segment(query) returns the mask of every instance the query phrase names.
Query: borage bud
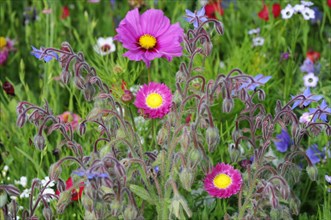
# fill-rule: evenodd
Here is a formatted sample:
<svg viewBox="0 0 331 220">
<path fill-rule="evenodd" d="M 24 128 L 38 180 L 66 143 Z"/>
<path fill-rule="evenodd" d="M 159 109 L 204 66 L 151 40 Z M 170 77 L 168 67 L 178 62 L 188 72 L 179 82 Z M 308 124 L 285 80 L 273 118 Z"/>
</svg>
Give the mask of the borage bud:
<svg viewBox="0 0 331 220">
<path fill-rule="evenodd" d="M 23 127 L 25 123 L 27 118 L 26 115 L 27 114 L 20 114 L 17 120 L 16 125 L 21 128 L 22 127 Z"/>
<path fill-rule="evenodd" d="M 258 92 L 258 96 L 259 100 L 263 101 L 264 100 L 266 96 L 264 91 L 263 90 L 259 90 Z"/>
<path fill-rule="evenodd" d="M 318 172 L 317 168 L 314 166 L 307 166 L 306 170 L 309 177 L 312 181 L 316 181 L 317 180 Z"/>
<path fill-rule="evenodd" d="M 220 140 L 219 130 L 215 127 L 208 127 L 206 133 L 206 142 L 207 140 L 208 148 L 209 152 L 213 152 L 216 146 L 219 144 Z"/>
<path fill-rule="evenodd" d="M 8 198 L 7 194 L 4 190 L 0 190 L 0 209 L 6 205 L 7 204 Z"/>
<path fill-rule="evenodd" d="M 190 135 L 190 131 L 189 131 L 187 126 L 185 126 L 183 130 L 183 132 L 180 139 L 180 143 L 183 148 L 184 152 L 186 152 L 190 144 L 191 140 Z"/>
<path fill-rule="evenodd" d="M 186 77 L 185 76 L 183 72 L 182 71 L 178 71 L 176 74 L 176 83 L 180 83 L 184 82 Z"/>
<path fill-rule="evenodd" d="M 190 151 L 189 156 L 189 161 L 190 161 L 194 164 L 199 162 L 201 160 L 202 156 L 199 150 L 195 148 L 194 148 Z"/>
<path fill-rule="evenodd" d="M 60 195 L 57 205 L 57 212 L 60 214 L 62 214 L 67 206 L 68 205 L 70 204 L 71 200 L 71 190 L 65 190 L 67 191 L 63 191 Z"/>
<path fill-rule="evenodd" d="M 57 181 L 56 186 L 57 190 L 61 193 L 61 192 L 65 191 L 66 186 L 63 180 L 59 178 Z"/>
<path fill-rule="evenodd" d="M 125 176 L 126 172 L 124 167 L 123 167 L 121 163 L 117 162 L 115 165 L 114 170 L 115 172 L 118 177 L 122 177 Z"/>
<path fill-rule="evenodd" d="M 272 207 L 272 208 L 277 209 L 279 204 L 279 201 L 277 197 L 272 195 L 269 197 L 269 201 Z"/>
<path fill-rule="evenodd" d="M 235 147 L 235 144 L 229 144 L 229 148 L 228 148 L 230 156 L 232 162 L 237 162 L 238 158 L 240 157 L 241 153 L 239 149 Z"/>
<path fill-rule="evenodd" d="M 85 122 L 87 121 L 82 121 L 84 122 L 80 123 L 79 128 L 79 133 L 82 137 L 86 132 L 86 123 Z"/>
<path fill-rule="evenodd" d="M 179 173 L 180 181 L 181 182 L 183 187 L 188 191 L 191 191 L 191 187 L 193 183 L 194 179 L 194 176 L 192 170 L 187 168 L 184 168 L 180 174 Z"/>
<path fill-rule="evenodd" d="M 83 203 L 84 208 L 90 212 L 94 211 L 93 210 L 93 201 L 90 197 L 86 196 L 83 196 L 81 199 L 82 205 Z"/>
<path fill-rule="evenodd" d="M 52 220 L 52 212 L 51 208 L 47 207 L 44 207 L 43 210 L 43 215 L 46 220 Z"/>
<path fill-rule="evenodd" d="M 181 195 L 177 194 L 175 194 L 171 202 L 169 209 L 171 214 L 175 215 L 175 217 L 179 219 L 181 218 L 181 214 L 183 210 L 184 209 L 189 218 L 192 216 L 192 212 L 189 207 L 186 200 Z"/>
<path fill-rule="evenodd" d="M 218 34 L 223 35 L 224 31 L 224 28 L 222 23 L 220 22 L 215 22 L 215 28 Z"/>
<path fill-rule="evenodd" d="M 289 202 L 289 206 L 291 210 L 294 215 L 299 215 L 300 211 L 300 209 L 301 203 L 299 199 L 294 195 L 294 197 L 290 198 Z"/>
<path fill-rule="evenodd" d="M 42 150 L 45 148 L 45 138 L 41 135 L 37 134 L 36 136 L 35 134 L 34 140 L 34 144 L 37 149 Z"/>
<path fill-rule="evenodd" d="M 159 131 L 157 137 L 157 143 L 161 146 L 162 146 L 167 143 L 168 135 L 168 131 L 166 127 L 164 125 Z"/>
<path fill-rule="evenodd" d="M 60 176 L 62 172 L 62 168 L 60 164 L 59 166 L 57 163 L 55 163 L 51 165 L 49 169 L 49 175 L 51 180 L 57 181 L 59 180 L 59 176 Z"/>
<path fill-rule="evenodd" d="M 226 98 L 223 100 L 222 107 L 223 112 L 228 113 L 232 111 L 234 104 L 232 99 L 230 98 Z"/>
<path fill-rule="evenodd" d="M 113 216 L 117 216 L 120 212 L 121 208 L 121 204 L 116 200 L 113 200 L 111 204 L 110 205 L 111 211 Z"/>
<path fill-rule="evenodd" d="M 74 78 L 74 82 L 77 88 L 81 90 L 84 90 L 85 88 L 85 83 L 83 78 L 79 76 L 77 76 Z"/>
<path fill-rule="evenodd" d="M 130 204 L 125 208 L 125 209 L 123 213 L 123 216 L 124 220 L 129 220 L 136 219 L 136 218 L 138 214 L 138 213 L 135 207 Z"/>
<path fill-rule="evenodd" d="M 128 103 L 132 102 L 132 101 L 134 97 L 131 91 L 130 90 L 126 90 L 125 88 L 124 93 L 121 97 L 121 99 L 124 103 Z"/>
<path fill-rule="evenodd" d="M 64 84 L 68 84 L 69 80 L 70 80 L 71 74 L 70 72 L 64 69 L 63 70 L 61 74 L 61 80 Z"/>
<path fill-rule="evenodd" d="M 205 55 L 208 56 L 211 54 L 212 48 L 213 46 L 211 42 L 205 41 L 203 44 L 203 50 Z"/>
<path fill-rule="evenodd" d="M 84 96 L 84 97 L 87 101 L 91 101 L 95 93 L 95 89 L 93 85 L 91 83 L 87 83 L 86 86 L 87 87 L 83 90 Z"/>
</svg>

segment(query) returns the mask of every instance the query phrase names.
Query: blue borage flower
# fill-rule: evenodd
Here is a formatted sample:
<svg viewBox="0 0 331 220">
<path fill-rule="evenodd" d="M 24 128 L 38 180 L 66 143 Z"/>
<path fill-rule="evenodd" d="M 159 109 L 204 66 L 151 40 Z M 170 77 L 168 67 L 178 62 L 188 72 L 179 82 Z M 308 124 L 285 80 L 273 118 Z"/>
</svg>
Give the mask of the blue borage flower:
<svg viewBox="0 0 331 220">
<path fill-rule="evenodd" d="M 205 9 L 203 6 L 199 11 L 195 12 L 193 12 L 187 9 L 184 11 L 186 11 L 186 15 L 185 20 L 190 23 L 193 23 L 194 28 L 196 28 L 200 25 L 199 24 L 204 22 L 207 21 L 207 17 L 205 15 Z"/>
<path fill-rule="evenodd" d="M 304 102 L 302 97 L 298 98 L 295 100 L 293 105 L 292 108 L 293 109 L 300 105 L 303 101 L 303 105 L 304 107 L 308 106 L 311 102 L 315 101 L 316 102 L 322 99 L 324 97 L 321 95 L 315 95 L 311 94 L 310 89 L 308 86 L 305 91 L 304 91 L 302 95 L 306 98 L 305 99 Z M 292 100 L 294 97 L 295 96 L 292 96 Z"/>
<path fill-rule="evenodd" d="M 306 151 L 306 154 L 309 158 L 312 164 L 315 164 L 319 162 L 323 159 L 324 159 L 326 155 L 325 156 L 325 151 L 321 151 L 319 150 L 317 145 L 315 144 L 313 144 L 313 145 L 309 147 Z"/>
<path fill-rule="evenodd" d="M 314 66 L 314 63 L 308 58 L 306 58 L 304 62 L 300 67 L 301 72 L 313 73 L 318 74 L 320 72 L 321 66 L 320 64 L 315 64 Z"/>
<path fill-rule="evenodd" d="M 109 174 L 107 172 L 101 173 L 103 172 L 99 172 L 95 170 L 87 170 L 79 169 L 77 170 L 72 172 L 72 173 L 77 175 L 81 177 L 85 177 L 84 176 L 88 178 L 88 179 L 103 178 L 109 178 Z"/>
<path fill-rule="evenodd" d="M 240 87 L 239 89 L 247 88 L 245 89 L 249 90 L 253 90 L 257 87 L 263 85 L 267 82 L 273 77 L 269 76 L 265 76 L 261 74 L 259 74 L 255 76 L 254 79 L 255 82 L 251 83 L 252 82 L 247 83 L 243 83 Z"/>
<path fill-rule="evenodd" d="M 292 145 L 292 141 L 290 136 L 286 130 L 282 129 L 281 133 L 276 136 L 276 141 L 274 141 L 275 146 L 276 144 L 276 149 L 280 152 L 286 152 L 291 145 Z"/>
<path fill-rule="evenodd" d="M 46 62 L 48 62 L 52 60 L 53 59 L 59 60 L 58 59 L 58 54 L 54 52 L 50 52 L 49 54 L 43 55 L 43 58 L 42 55 L 44 51 L 44 49 L 42 48 L 38 50 L 39 49 L 36 49 L 33 45 L 32 47 L 33 51 L 31 51 L 31 54 L 40 60 L 42 56 L 42 59 Z"/>
<path fill-rule="evenodd" d="M 324 122 L 328 122 L 327 118 L 328 112 L 330 115 L 331 113 L 331 108 L 329 108 L 324 99 L 321 104 L 316 108 L 309 108 L 309 113 L 312 115 L 314 115 L 313 120 L 314 122 L 318 119 L 322 120 Z M 321 112 L 316 112 L 319 111 Z M 327 113 L 323 113 L 326 112 L 327 112 Z"/>
</svg>

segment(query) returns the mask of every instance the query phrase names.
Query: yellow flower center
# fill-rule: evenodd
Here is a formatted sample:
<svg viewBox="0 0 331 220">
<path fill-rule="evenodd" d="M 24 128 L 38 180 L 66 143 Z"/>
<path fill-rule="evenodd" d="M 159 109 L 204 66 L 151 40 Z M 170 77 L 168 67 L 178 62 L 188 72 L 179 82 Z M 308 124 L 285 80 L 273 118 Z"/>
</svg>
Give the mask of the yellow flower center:
<svg viewBox="0 0 331 220">
<path fill-rule="evenodd" d="M 0 37 L 0 48 L 2 48 L 6 46 L 7 44 L 7 42 L 5 38 L 4 37 Z"/>
<path fill-rule="evenodd" d="M 232 181 L 231 177 L 225 174 L 220 174 L 216 176 L 213 181 L 215 187 L 219 188 L 220 189 L 224 189 L 231 185 Z"/>
<path fill-rule="evenodd" d="M 156 38 L 154 36 L 147 34 L 142 35 L 139 39 L 139 45 L 143 48 L 147 50 L 150 49 L 154 48 L 156 44 Z"/>
<path fill-rule="evenodd" d="M 69 123 L 73 121 L 73 118 L 71 114 L 69 113 L 65 113 L 63 116 L 63 121 L 66 123 L 70 122 Z"/>
<path fill-rule="evenodd" d="M 156 93 L 152 93 L 147 96 L 146 101 L 147 106 L 153 109 L 155 109 L 161 106 L 163 102 L 162 96 L 160 94 Z"/>
</svg>

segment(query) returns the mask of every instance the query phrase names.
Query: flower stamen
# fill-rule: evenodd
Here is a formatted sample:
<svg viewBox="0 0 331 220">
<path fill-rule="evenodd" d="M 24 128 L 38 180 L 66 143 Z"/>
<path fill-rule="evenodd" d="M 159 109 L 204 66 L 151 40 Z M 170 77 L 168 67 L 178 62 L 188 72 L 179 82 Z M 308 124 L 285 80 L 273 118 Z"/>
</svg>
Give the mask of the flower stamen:
<svg viewBox="0 0 331 220">
<path fill-rule="evenodd" d="M 223 174 L 219 174 L 214 178 L 213 182 L 214 186 L 220 189 L 225 189 L 231 185 L 232 181 L 231 177 L 229 175 L 222 173 Z"/>
<path fill-rule="evenodd" d="M 146 98 L 146 105 L 150 108 L 154 109 L 158 108 L 162 105 L 163 101 L 163 99 L 161 95 L 157 93 L 153 93 L 149 94 Z"/>
<path fill-rule="evenodd" d="M 147 50 L 152 49 L 155 47 L 156 43 L 157 42 L 155 37 L 149 34 L 146 34 L 142 35 L 139 39 L 139 45 L 143 48 Z"/>
</svg>

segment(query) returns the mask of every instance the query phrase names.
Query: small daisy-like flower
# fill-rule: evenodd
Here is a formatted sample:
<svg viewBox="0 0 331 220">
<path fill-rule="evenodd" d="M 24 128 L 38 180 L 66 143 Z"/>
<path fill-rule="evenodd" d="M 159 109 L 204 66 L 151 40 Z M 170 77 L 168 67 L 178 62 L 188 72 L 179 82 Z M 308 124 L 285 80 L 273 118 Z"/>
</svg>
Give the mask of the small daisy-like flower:
<svg viewBox="0 0 331 220">
<path fill-rule="evenodd" d="M 114 43 L 113 42 L 113 38 L 111 37 L 107 37 L 109 38 L 98 38 L 97 43 L 94 47 L 94 50 L 99 54 L 103 56 L 113 52 L 116 50 L 116 47 Z"/>
<path fill-rule="evenodd" d="M 305 6 L 301 4 L 298 4 L 293 7 L 294 12 L 298 13 L 302 13 L 302 12 L 305 8 Z"/>
<path fill-rule="evenodd" d="M 162 118 L 167 114 L 169 113 L 172 105 L 172 97 L 171 90 L 164 84 L 152 82 L 147 85 L 146 84 L 141 87 L 137 93 L 135 103 L 134 101 L 135 106 L 139 109 L 140 113 L 148 117 L 149 118 Z"/>
<path fill-rule="evenodd" d="M 254 38 L 253 39 L 253 46 L 262 46 L 264 43 L 264 38 L 262 37 L 256 37 Z"/>
<path fill-rule="evenodd" d="M 285 8 L 281 10 L 282 18 L 284 19 L 288 19 L 292 17 L 294 13 L 294 9 L 293 9 L 292 5 L 288 4 Z"/>
<path fill-rule="evenodd" d="M 233 195 L 239 192 L 240 189 L 243 183 L 242 177 L 239 171 L 235 169 L 230 165 L 229 165 L 222 163 L 218 163 L 212 170 L 205 178 L 204 181 L 204 188 L 208 193 L 210 195 L 214 197 L 223 198 L 228 198 Z"/>
<path fill-rule="evenodd" d="M 68 123 L 73 127 L 71 128 L 75 130 L 79 125 L 79 121 L 81 120 L 80 116 L 79 116 L 76 114 L 72 113 L 68 111 L 65 112 L 58 116 L 59 117 L 61 122 L 66 123 Z M 67 127 L 66 129 L 68 129 Z"/>
<path fill-rule="evenodd" d="M 129 49 L 123 56 L 127 57 L 131 60 L 138 61 L 143 60 L 148 68 L 152 60 L 163 57 L 170 61 L 171 61 L 173 57 L 177 57 L 182 55 L 182 48 L 180 44 L 182 41 L 184 32 L 178 23 L 174 24 L 170 24 L 170 20 L 164 14 L 162 10 L 150 9 L 146 11 L 140 16 L 138 9 L 135 9 L 128 12 L 125 18 L 121 21 L 119 26 L 116 30 L 118 34 L 113 39 L 122 43 L 124 48 Z"/>
<path fill-rule="evenodd" d="M 314 10 L 307 7 L 305 7 L 301 12 L 303 16 L 304 19 L 307 20 L 311 20 L 315 18 L 315 12 Z"/>
<path fill-rule="evenodd" d="M 248 33 L 249 35 L 258 34 L 260 33 L 260 28 L 256 28 L 258 29 L 252 29 L 248 31 Z"/>
<path fill-rule="evenodd" d="M 316 87 L 317 83 L 318 83 L 319 79 L 318 77 L 313 74 L 315 73 L 310 73 L 306 74 L 303 78 L 305 87 Z"/>
<path fill-rule="evenodd" d="M 203 6 L 199 11 L 195 12 L 193 12 L 187 9 L 185 10 L 186 12 L 186 16 L 185 20 L 190 23 L 193 23 L 195 29 L 196 28 L 200 25 L 198 24 L 200 24 L 206 21 L 207 21 L 207 17 L 205 15 L 205 9 Z"/>
</svg>

